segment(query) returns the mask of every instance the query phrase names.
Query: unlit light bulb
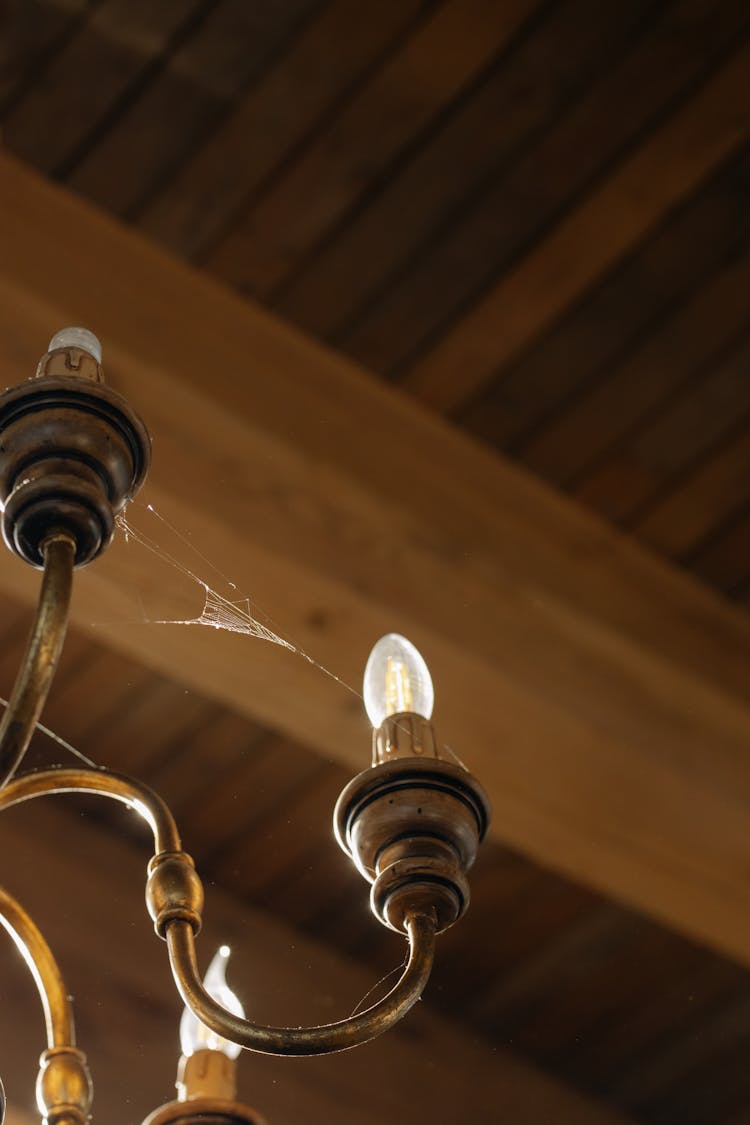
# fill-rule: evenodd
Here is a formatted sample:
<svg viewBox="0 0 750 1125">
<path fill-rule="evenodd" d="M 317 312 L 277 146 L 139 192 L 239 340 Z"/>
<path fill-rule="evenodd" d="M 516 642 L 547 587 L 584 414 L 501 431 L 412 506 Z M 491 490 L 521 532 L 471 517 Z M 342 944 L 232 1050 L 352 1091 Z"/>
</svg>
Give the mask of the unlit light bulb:
<svg viewBox="0 0 750 1125">
<path fill-rule="evenodd" d="M 181 1018 L 180 1035 L 182 1053 L 186 1058 L 198 1051 L 207 1050 L 220 1051 L 231 1059 L 236 1059 L 241 1052 L 241 1047 L 225 1039 L 207 1027 L 186 1007 Z M 238 1017 L 244 1018 L 245 1014 L 242 1003 L 233 991 L 228 987 L 226 979 L 226 966 L 230 953 L 229 947 L 222 945 L 215 955 L 204 978 L 204 987 L 214 1000 Z"/>
<path fill-rule="evenodd" d="M 402 635 L 391 633 L 380 638 L 372 649 L 365 669 L 363 691 L 365 706 L 370 721 L 376 730 L 389 715 L 407 712 L 413 712 L 429 720 L 432 714 L 434 699 L 432 679 L 425 661 L 415 646 Z"/>
<path fill-rule="evenodd" d="M 85 328 L 77 327 L 69 327 L 57 332 L 50 341 L 48 351 L 52 352 L 58 349 L 75 347 L 89 353 L 100 365 L 102 358 L 102 350 L 100 341 L 94 334 Z"/>
</svg>

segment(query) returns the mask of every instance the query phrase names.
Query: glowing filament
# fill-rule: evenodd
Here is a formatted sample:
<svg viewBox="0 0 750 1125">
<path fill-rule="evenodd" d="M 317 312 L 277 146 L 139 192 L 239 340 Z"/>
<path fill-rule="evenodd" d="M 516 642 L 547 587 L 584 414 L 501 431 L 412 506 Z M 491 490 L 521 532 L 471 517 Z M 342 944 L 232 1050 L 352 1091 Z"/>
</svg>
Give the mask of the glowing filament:
<svg viewBox="0 0 750 1125">
<path fill-rule="evenodd" d="M 393 714 L 413 711 L 413 699 L 408 668 L 405 663 L 390 656 L 387 658 L 386 673 L 386 683 L 385 690 L 387 714 Z"/>
</svg>

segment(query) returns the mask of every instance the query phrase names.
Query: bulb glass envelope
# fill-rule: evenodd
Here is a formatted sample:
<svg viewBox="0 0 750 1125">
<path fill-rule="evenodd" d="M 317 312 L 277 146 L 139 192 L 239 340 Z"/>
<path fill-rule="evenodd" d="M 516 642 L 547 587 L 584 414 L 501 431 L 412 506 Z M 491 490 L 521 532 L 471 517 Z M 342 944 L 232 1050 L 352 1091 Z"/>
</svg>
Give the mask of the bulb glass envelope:
<svg viewBox="0 0 750 1125">
<path fill-rule="evenodd" d="M 199 1051 L 210 1050 L 221 1052 L 231 1059 L 235 1059 L 241 1054 L 241 1047 L 217 1034 L 200 1022 L 190 1009 L 186 1007 L 181 1017 L 180 1030 L 180 1037 L 182 1053 L 186 1058 Z M 226 966 L 230 953 L 228 946 L 221 946 L 215 955 L 204 978 L 204 986 L 213 999 L 235 1015 L 244 1018 L 245 1014 L 241 1001 L 229 987 L 226 980 Z"/>
<path fill-rule="evenodd" d="M 373 727 L 377 730 L 388 716 L 403 713 L 415 713 L 430 720 L 434 703 L 434 691 L 431 677 L 426 663 L 417 648 L 407 638 L 395 633 L 389 633 L 379 639 L 371 651 L 364 673 L 363 692 L 366 711 Z"/>
</svg>

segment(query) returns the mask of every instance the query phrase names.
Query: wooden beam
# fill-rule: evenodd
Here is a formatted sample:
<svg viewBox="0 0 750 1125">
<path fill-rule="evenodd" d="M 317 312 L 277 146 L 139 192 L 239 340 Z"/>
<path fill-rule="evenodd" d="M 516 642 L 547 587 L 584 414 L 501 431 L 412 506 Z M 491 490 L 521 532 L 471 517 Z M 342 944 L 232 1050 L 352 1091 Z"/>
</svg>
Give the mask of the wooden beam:
<svg viewBox="0 0 750 1125">
<path fill-rule="evenodd" d="M 7 873 L 9 889 L 21 899 L 45 931 L 75 996 L 79 1043 L 88 1054 L 95 1084 L 94 1119 L 116 1125 L 134 1125 L 161 1102 L 170 1099 L 178 1049 L 180 1003 L 171 980 L 164 945 L 155 936 L 142 904 L 146 851 L 117 839 L 115 832 L 42 802 L 11 814 L 0 826 L 3 854 L 24 857 Z M 626 1118 L 576 1094 L 506 1051 L 494 1049 L 433 1014 L 426 1003 L 417 1007 L 406 1023 L 371 1045 L 324 1059 L 277 1059 L 244 1054 L 239 1069 L 240 1093 L 273 1123 L 304 1121 L 306 1125 L 377 1125 L 384 1121 L 428 1120 L 439 1124 L 463 1120 L 530 1125 L 549 1120 L 564 1125 L 626 1125 Z M 205 930 L 198 942 L 203 964 L 222 940 L 232 943 L 231 981 L 257 1019 L 273 1022 L 324 1022 L 346 1013 L 373 984 L 365 970 L 209 886 Z M 23 965 L 7 941 L 0 952 L 2 1071 L 11 1101 L 27 1112 L 31 1109 L 34 1076 L 42 1038 L 42 1016 Z M 394 940 L 394 964 L 401 958 L 400 944 Z"/>
<path fill-rule="evenodd" d="M 750 48 L 745 44 L 720 71 L 636 150 L 630 154 L 541 240 L 421 359 L 407 373 L 403 384 L 423 401 L 447 414 L 479 395 L 501 367 L 512 362 L 598 280 L 627 256 L 680 201 L 688 197 L 730 154 L 744 147 L 750 128 L 750 93 L 746 79 L 750 56 Z M 454 377 L 458 369 L 464 374 L 460 380 Z"/>
<path fill-rule="evenodd" d="M 108 376 L 142 411 L 154 433 L 154 464 L 147 497 L 217 566 L 277 619 L 281 630 L 347 682 L 357 682 L 372 639 L 392 628 L 412 636 L 430 661 L 437 686 L 438 731 L 485 781 L 495 801 L 495 835 L 534 857 L 744 959 L 750 958 L 750 761 L 746 752 L 750 736 L 750 629 L 746 619 L 708 592 L 384 385 L 5 157 L 0 165 L 0 375 L 8 384 L 30 373 L 51 332 L 65 323 L 86 323 L 104 339 Z M 74 618 L 107 642 L 358 768 L 368 760 L 368 729 L 356 696 L 290 652 L 238 635 L 139 623 L 138 619 L 199 615 L 203 592 L 141 549 L 120 541 L 107 557 L 79 577 Z M 214 570 L 137 505 L 131 522 L 148 528 L 212 583 Z M 9 593 L 32 597 L 36 578 L 10 556 L 2 556 L 0 582 Z"/>
</svg>

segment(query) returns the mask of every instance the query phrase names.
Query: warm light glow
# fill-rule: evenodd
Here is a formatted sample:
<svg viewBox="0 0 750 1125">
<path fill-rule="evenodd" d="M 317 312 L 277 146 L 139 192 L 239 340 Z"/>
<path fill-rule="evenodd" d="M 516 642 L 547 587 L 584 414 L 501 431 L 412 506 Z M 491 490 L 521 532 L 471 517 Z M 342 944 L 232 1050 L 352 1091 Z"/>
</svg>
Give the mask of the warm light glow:
<svg viewBox="0 0 750 1125">
<path fill-rule="evenodd" d="M 434 691 L 429 671 L 423 658 L 414 645 L 399 634 L 391 633 L 380 638 L 371 651 L 364 674 L 363 695 L 368 716 L 374 728 L 379 727 L 387 716 L 405 712 L 414 712 L 427 719 L 431 717 L 434 700 Z"/>
<path fill-rule="evenodd" d="M 185 1007 L 180 1024 L 180 1036 L 182 1053 L 186 1058 L 201 1050 L 212 1050 L 221 1052 L 231 1059 L 236 1059 L 241 1052 L 241 1047 L 228 1041 L 205 1026 L 189 1009 Z M 229 946 L 221 946 L 212 960 L 204 979 L 204 986 L 213 999 L 235 1015 L 244 1018 L 245 1014 L 242 1003 L 226 983 L 226 966 L 230 953 Z"/>
</svg>

